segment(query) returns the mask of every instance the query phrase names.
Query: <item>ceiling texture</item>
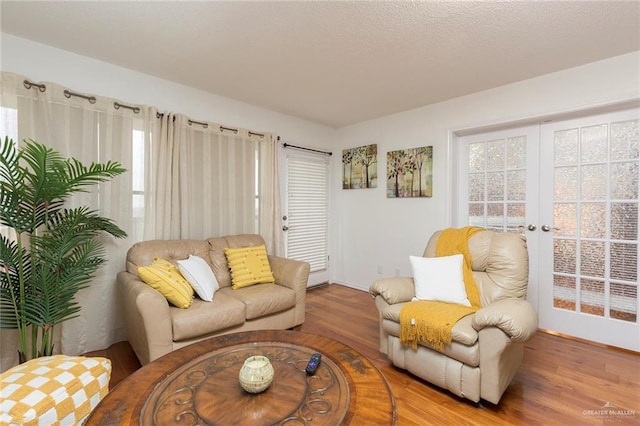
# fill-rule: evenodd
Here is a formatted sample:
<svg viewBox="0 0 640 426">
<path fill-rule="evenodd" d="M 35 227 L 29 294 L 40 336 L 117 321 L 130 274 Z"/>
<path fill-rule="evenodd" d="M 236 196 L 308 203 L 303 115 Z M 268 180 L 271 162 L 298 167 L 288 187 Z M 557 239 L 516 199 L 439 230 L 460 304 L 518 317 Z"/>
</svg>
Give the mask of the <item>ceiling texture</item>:
<svg viewBox="0 0 640 426">
<path fill-rule="evenodd" d="M 640 2 L 636 1 L 393 1 L 291 1 L 89 1 L 0 1 L 1 31 L 243 102 L 336 128 L 635 51 L 640 50 Z"/>
</svg>

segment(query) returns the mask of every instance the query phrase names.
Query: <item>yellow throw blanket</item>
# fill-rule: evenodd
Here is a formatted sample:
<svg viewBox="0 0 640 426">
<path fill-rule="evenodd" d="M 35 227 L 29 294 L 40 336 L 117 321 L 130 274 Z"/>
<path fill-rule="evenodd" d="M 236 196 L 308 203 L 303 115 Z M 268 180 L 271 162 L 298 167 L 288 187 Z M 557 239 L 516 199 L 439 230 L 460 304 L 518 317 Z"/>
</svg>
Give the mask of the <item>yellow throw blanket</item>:
<svg viewBox="0 0 640 426">
<path fill-rule="evenodd" d="M 403 345 L 416 349 L 419 341 L 425 342 L 436 349 L 442 350 L 444 345 L 452 342 L 451 331 L 456 322 L 465 316 L 476 312 L 480 306 L 480 296 L 472 273 L 472 261 L 468 246 L 468 241 L 471 236 L 483 229 L 472 227 L 466 227 L 457 229 L 451 228 L 445 229 L 440 235 L 436 244 L 436 256 L 447 256 L 457 254 L 463 254 L 463 275 L 467 297 L 471 303 L 472 307 L 435 301 L 424 301 L 420 300 L 407 303 L 400 311 L 400 340 Z"/>
</svg>

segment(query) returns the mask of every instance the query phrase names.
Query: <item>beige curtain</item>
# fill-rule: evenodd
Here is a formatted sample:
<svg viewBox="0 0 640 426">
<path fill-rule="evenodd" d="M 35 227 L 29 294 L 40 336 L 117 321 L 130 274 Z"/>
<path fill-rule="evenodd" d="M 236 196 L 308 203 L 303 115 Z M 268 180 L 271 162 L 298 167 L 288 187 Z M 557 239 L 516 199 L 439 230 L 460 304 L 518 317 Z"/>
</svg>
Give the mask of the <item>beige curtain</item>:
<svg viewBox="0 0 640 426">
<path fill-rule="evenodd" d="M 259 232 L 265 240 L 268 252 L 278 256 L 284 256 L 284 246 L 283 233 L 281 228 L 283 223 L 282 218 L 279 177 L 279 162 L 281 145 L 277 142 L 277 138 L 270 134 L 265 134 L 264 141 L 259 144 L 260 152 L 259 180 L 260 186 L 259 192 L 260 198 Z"/>
<path fill-rule="evenodd" d="M 181 114 L 162 113 L 152 110 L 152 115 L 156 117 L 151 131 L 153 152 L 150 163 L 148 180 L 152 189 L 146 193 L 148 209 L 145 218 L 145 239 L 203 239 L 208 237 L 248 233 L 259 233 L 264 236 L 269 253 L 283 253 L 281 235 L 278 228 L 280 221 L 280 201 L 278 189 L 277 158 L 277 145 L 271 134 L 254 133 L 247 130 L 227 127 L 211 122 L 196 122 Z"/>
<path fill-rule="evenodd" d="M 134 167 L 133 154 L 136 150 L 134 146 L 148 143 L 144 130 L 147 125 L 147 109 L 140 107 L 137 113 L 116 103 L 114 99 L 94 97 L 89 100 L 81 97 L 70 95 L 65 96 L 65 87 L 44 81 L 44 92 L 34 86 L 25 85 L 26 77 L 10 73 L 2 72 L 2 136 L 7 135 L 18 141 L 32 139 L 58 150 L 65 156 L 72 156 L 86 163 L 116 161 L 121 162 L 128 172 L 107 183 L 101 184 L 89 193 L 79 195 L 71 200 L 71 205 L 87 205 L 113 220 L 129 234 L 128 239 L 118 240 L 110 237 L 103 240 L 108 261 L 99 271 L 89 287 L 79 292 L 76 296 L 82 307 L 79 317 L 65 322 L 57 327 L 58 334 L 54 351 L 73 355 L 107 347 L 117 341 L 126 340 L 123 318 L 116 298 L 115 285 L 116 273 L 123 269 L 126 251 L 142 234 L 141 211 L 134 194 L 134 182 L 139 171 Z M 17 342 L 15 330 L 1 330 L 0 343 L 1 349 L 0 370 L 4 370 L 17 362 Z"/>
</svg>

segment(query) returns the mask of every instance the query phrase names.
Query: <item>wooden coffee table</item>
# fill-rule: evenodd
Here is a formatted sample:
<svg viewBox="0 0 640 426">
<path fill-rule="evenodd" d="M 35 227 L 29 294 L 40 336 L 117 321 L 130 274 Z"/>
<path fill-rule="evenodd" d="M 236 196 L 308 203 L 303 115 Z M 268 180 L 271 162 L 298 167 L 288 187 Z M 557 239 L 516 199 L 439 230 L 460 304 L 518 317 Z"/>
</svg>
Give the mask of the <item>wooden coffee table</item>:
<svg viewBox="0 0 640 426">
<path fill-rule="evenodd" d="M 230 334 L 212 338 L 174 351 L 141 368 L 116 386 L 97 406 L 87 421 L 86 425 L 156 424 L 267 425 L 299 425 L 308 424 L 337 425 L 344 424 L 365 425 L 397 423 L 394 397 L 383 375 L 369 360 L 350 347 L 326 337 L 294 331 L 267 330 Z M 258 394 L 249 394 L 240 387 L 238 379 L 239 371 L 245 359 L 253 355 L 265 355 L 270 359 L 274 368 L 274 380 L 267 390 Z M 308 359 L 314 351 L 323 354 L 321 365 L 313 376 L 306 375 L 304 371 Z"/>
</svg>

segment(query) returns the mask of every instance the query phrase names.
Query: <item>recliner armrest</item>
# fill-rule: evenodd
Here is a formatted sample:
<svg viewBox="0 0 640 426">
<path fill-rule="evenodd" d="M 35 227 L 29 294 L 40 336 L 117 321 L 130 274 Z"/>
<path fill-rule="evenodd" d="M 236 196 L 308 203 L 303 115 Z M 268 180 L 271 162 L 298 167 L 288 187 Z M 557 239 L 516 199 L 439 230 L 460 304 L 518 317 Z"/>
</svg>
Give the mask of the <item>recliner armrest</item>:
<svg viewBox="0 0 640 426">
<path fill-rule="evenodd" d="M 375 281 L 370 287 L 369 292 L 374 298 L 379 295 L 390 305 L 407 302 L 411 300 L 415 295 L 415 288 L 413 278 L 409 277 L 397 277 L 393 278 L 386 278 Z"/>
<path fill-rule="evenodd" d="M 473 315 L 472 326 L 478 331 L 486 327 L 496 327 L 500 329 L 511 338 L 514 342 L 525 342 L 531 338 L 537 330 L 538 326 L 538 317 L 536 312 L 531 303 L 520 299 L 502 299 L 480 309 Z"/>
</svg>

